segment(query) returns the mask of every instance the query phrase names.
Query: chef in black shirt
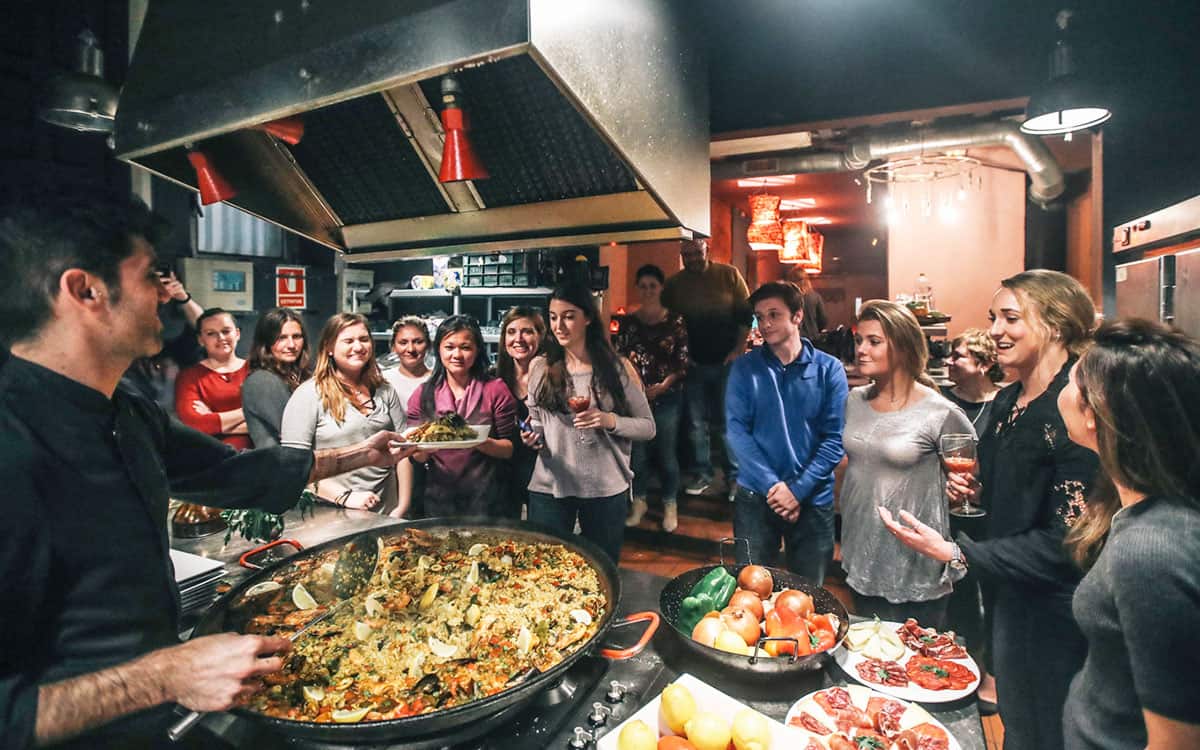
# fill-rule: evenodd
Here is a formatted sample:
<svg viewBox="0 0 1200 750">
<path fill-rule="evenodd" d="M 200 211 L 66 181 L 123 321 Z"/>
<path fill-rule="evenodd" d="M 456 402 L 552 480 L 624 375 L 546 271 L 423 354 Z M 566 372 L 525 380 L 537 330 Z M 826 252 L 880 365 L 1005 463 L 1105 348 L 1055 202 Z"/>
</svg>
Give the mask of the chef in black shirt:
<svg viewBox="0 0 1200 750">
<path fill-rule="evenodd" d="M 282 638 L 223 634 L 178 643 L 178 596 L 169 559 L 166 527 L 168 495 L 222 507 L 256 506 L 280 513 L 295 502 L 307 482 L 367 465 L 390 466 L 412 452 L 390 445 L 399 436 L 385 431 L 355 446 L 315 452 L 279 447 L 242 453 L 168 418 L 158 405 L 116 387 L 133 359 L 155 354 L 162 345 L 157 307 L 169 296 L 156 270 L 154 216 L 135 199 L 60 188 L 0 199 L 0 344 L 8 350 L 0 358 L 0 635 L 0 746 L 10 748 L 68 742 L 80 747 L 150 747 L 164 740 L 171 702 L 200 711 L 224 710 L 255 687 L 258 676 L 279 670 L 289 642 Z"/>
</svg>

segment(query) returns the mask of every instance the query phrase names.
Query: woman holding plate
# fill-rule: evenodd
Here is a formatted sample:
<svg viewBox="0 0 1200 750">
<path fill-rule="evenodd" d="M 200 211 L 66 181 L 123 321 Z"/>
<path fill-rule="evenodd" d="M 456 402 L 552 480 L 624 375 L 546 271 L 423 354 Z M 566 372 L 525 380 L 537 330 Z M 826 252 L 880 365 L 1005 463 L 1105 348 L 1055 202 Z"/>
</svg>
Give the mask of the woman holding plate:
<svg viewBox="0 0 1200 750">
<path fill-rule="evenodd" d="M 413 393 L 408 404 L 409 425 L 421 425 L 449 412 L 458 414 L 471 426 L 489 426 L 489 436 L 474 448 L 427 451 L 414 454 L 413 461 L 426 464 L 422 515 L 427 517 L 446 516 L 483 516 L 502 517 L 508 515 L 505 464 L 513 455 L 516 404 L 503 380 L 489 376 L 482 333 L 477 322 L 469 316 L 455 315 L 445 319 L 439 326 L 434 339 L 435 362 L 431 377 Z"/>
</svg>

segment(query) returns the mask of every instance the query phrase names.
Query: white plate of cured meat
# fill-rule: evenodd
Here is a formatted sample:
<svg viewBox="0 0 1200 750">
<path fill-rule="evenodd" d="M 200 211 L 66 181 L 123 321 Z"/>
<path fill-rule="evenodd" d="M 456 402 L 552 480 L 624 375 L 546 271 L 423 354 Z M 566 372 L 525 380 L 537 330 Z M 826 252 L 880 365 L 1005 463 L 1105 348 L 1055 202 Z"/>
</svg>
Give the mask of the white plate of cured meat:
<svg viewBox="0 0 1200 750">
<path fill-rule="evenodd" d="M 795 750 L 857 750 L 874 747 L 884 750 L 961 750 L 961 746 L 942 723 L 933 718 L 923 707 L 856 685 L 832 687 L 810 693 L 793 704 L 785 720 L 786 726 L 800 730 L 807 738 L 789 746 Z"/>
<path fill-rule="evenodd" d="M 953 634 L 922 627 L 911 618 L 904 623 L 880 621 L 879 627 L 889 629 L 897 634 L 904 645 L 904 654 L 895 660 L 873 659 L 843 643 L 834 653 L 835 662 L 852 678 L 870 688 L 905 700 L 923 703 L 938 703 L 955 701 L 973 694 L 980 683 L 979 668 L 963 647 L 954 641 Z"/>
</svg>

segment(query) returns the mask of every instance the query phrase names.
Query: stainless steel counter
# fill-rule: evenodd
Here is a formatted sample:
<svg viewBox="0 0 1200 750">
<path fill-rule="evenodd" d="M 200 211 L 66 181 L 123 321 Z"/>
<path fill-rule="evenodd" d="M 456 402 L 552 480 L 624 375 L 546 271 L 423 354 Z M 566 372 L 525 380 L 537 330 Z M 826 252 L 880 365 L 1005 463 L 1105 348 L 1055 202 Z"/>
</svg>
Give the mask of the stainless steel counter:
<svg viewBox="0 0 1200 750">
<path fill-rule="evenodd" d="M 607 727 L 615 726 L 682 673 L 688 672 L 772 718 L 782 721 L 793 702 L 801 696 L 827 686 L 852 682 L 830 659 L 824 671 L 770 677 L 733 673 L 718 665 L 697 661 L 664 622 L 644 652 L 628 660 L 611 662 L 594 695 L 582 700 L 579 715 L 543 734 L 546 748 L 566 748 L 575 726 L 588 727 L 585 718 L 594 700 L 601 700 L 611 680 L 618 680 L 629 690 L 626 700 L 615 708 Z M 286 515 L 283 537 L 297 540 L 306 547 L 380 525 L 395 523 L 393 519 L 369 512 L 318 506 L 311 517 L 301 520 L 294 511 Z M 985 750 L 985 742 L 974 698 L 949 704 L 926 705 L 927 709 L 951 731 L 963 750 Z M 238 566 L 237 558 L 257 545 L 235 537 L 225 546 L 224 532 L 199 540 L 172 540 L 176 548 L 225 562 L 229 580 L 234 583 L 252 572 Z M 618 615 L 658 609 L 658 596 L 667 579 L 643 572 L 620 569 L 622 592 Z M 640 625 L 612 630 L 606 640 L 619 647 L 631 642 L 642 632 Z M 210 729 L 219 733 L 225 719 L 220 715 L 208 718 Z M 475 747 L 488 748 L 494 745 L 486 739 Z"/>
</svg>

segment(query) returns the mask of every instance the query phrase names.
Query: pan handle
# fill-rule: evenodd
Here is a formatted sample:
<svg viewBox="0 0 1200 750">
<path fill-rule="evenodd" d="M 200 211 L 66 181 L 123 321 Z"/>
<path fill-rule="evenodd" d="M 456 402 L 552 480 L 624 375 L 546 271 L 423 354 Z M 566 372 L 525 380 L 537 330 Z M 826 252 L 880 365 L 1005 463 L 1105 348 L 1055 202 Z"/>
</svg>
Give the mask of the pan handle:
<svg viewBox="0 0 1200 750">
<path fill-rule="evenodd" d="M 736 565 L 736 544 L 740 542 L 744 543 L 746 547 L 748 564 L 753 564 L 751 553 L 751 548 L 749 539 L 744 537 L 724 537 L 719 540 L 719 553 L 722 566 L 726 565 L 724 554 L 724 549 L 727 542 L 733 543 L 735 548 L 735 558 L 734 562 Z"/>
<path fill-rule="evenodd" d="M 799 642 L 797 638 L 792 636 L 784 636 L 772 637 L 768 636 L 759 638 L 753 653 L 749 658 L 749 664 L 753 665 L 757 664 L 759 657 L 759 650 L 765 652 L 764 644 L 770 641 L 790 641 L 793 645 L 793 650 L 788 656 L 788 664 L 794 664 L 798 658 Z"/>
<path fill-rule="evenodd" d="M 640 653 L 649 642 L 657 630 L 660 623 L 660 615 L 656 612 L 648 611 L 632 614 L 613 624 L 614 628 L 638 622 L 649 622 L 637 643 L 627 649 L 601 649 L 599 653 L 604 657 L 615 660 L 622 660 L 630 658 Z"/>
<path fill-rule="evenodd" d="M 298 541 L 291 539 L 278 539 L 267 544 L 257 547 L 246 552 L 239 558 L 239 565 L 250 570 L 261 570 L 263 566 L 258 565 L 249 561 L 251 557 L 258 554 L 266 551 L 273 547 L 281 545 L 288 545 L 292 546 L 298 551 L 303 551 L 303 545 Z"/>
</svg>

